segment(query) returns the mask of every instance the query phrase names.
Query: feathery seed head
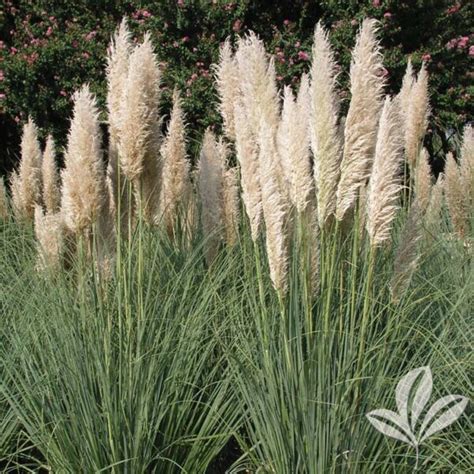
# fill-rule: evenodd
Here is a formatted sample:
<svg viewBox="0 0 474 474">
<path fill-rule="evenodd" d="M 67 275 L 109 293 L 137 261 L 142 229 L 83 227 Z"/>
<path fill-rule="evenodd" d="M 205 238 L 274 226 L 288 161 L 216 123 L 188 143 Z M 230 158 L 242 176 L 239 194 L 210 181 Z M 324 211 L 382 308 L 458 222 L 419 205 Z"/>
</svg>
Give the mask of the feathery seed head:
<svg viewBox="0 0 474 474">
<path fill-rule="evenodd" d="M 47 212 L 52 214 L 59 211 L 61 195 L 60 197 L 59 175 L 56 163 L 56 156 L 53 138 L 49 135 L 47 138 L 42 165 L 43 197 L 43 201 Z"/>
<path fill-rule="evenodd" d="M 60 213 L 49 214 L 45 215 L 40 205 L 35 205 L 34 220 L 35 235 L 37 240 L 38 258 L 38 262 L 37 267 L 39 271 L 45 271 L 60 270 L 64 248 L 64 234 L 62 218 Z"/>
<path fill-rule="evenodd" d="M 3 177 L 0 177 L 0 219 L 5 220 L 8 218 L 9 214 L 9 207 L 6 189 Z"/>
<path fill-rule="evenodd" d="M 432 187 L 432 176 L 429 161 L 429 156 L 426 148 L 423 148 L 418 158 L 415 173 L 415 194 L 421 211 L 425 212 L 429 204 Z"/>
</svg>

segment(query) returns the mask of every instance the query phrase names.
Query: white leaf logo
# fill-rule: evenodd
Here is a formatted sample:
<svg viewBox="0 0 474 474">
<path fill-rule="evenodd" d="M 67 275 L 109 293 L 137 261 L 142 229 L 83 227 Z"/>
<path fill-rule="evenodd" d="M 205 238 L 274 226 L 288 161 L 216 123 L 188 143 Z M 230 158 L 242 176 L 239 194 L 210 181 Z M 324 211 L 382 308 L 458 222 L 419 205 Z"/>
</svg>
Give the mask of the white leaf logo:
<svg viewBox="0 0 474 474">
<path fill-rule="evenodd" d="M 414 448 L 416 453 L 415 471 L 418 465 L 418 452 L 420 444 L 434 434 L 455 422 L 465 410 L 468 402 L 468 398 L 458 395 L 447 395 L 436 401 L 427 412 L 417 434 L 416 428 L 420 417 L 428 402 L 432 392 L 432 375 L 429 367 L 425 366 L 413 370 L 407 373 L 398 383 L 395 392 L 396 402 L 398 413 L 385 409 L 373 410 L 366 415 L 370 423 L 379 431 L 387 436 L 406 443 Z"/>
</svg>

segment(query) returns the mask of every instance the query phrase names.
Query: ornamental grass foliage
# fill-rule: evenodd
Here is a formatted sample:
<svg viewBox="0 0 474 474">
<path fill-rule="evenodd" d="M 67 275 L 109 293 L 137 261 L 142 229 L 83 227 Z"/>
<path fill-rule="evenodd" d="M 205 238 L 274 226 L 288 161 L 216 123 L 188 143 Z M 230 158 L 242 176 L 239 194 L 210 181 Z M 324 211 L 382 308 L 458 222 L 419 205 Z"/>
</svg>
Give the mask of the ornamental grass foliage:
<svg viewBox="0 0 474 474">
<path fill-rule="evenodd" d="M 351 99 L 345 115 L 341 111 L 338 69 L 328 30 L 316 24 L 309 77 L 303 74 L 296 95 L 289 87 L 279 88 L 274 57 L 267 53 L 263 41 L 253 32 L 225 42 L 213 70 L 224 127 L 222 133 L 207 128 L 196 161 L 189 157 L 186 145 L 193 124 L 184 113 L 180 88 L 175 87 L 170 115 L 163 114 L 160 62 L 148 36 L 134 44 L 125 18 L 112 38 L 107 58 L 107 111 L 102 110 L 87 83 L 75 93 L 63 168 L 57 169 L 55 142 L 48 136 L 44 149 L 32 118 L 24 125 L 20 163 L 0 190 L 1 268 L 0 457 L 3 471 L 162 473 L 264 472 L 275 473 L 372 472 L 413 472 L 416 455 L 371 428 L 364 415 L 373 408 L 391 406 L 394 385 L 409 368 L 430 365 L 437 378 L 437 390 L 473 397 L 468 375 L 473 363 L 470 315 L 474 284 L 472 271 L 474 154 L 474 129 L 466 126 L 457 155 L 447 155 L 445 172 L 434 180 L 423 140 L 430 111 L 429 77 L 424 64 L 418 70 L 409 63 L 399 94 L 387 94 L 377 20 L 363 20 L 353 48 L 350 72 Z M 467 416 L 421 448 L 418 467 L 429 472 L 467 472 L 472 464 L 472 421 Z M 100 113 L 107 113 L 108 143 L 104 144 Z"/>
</svg>

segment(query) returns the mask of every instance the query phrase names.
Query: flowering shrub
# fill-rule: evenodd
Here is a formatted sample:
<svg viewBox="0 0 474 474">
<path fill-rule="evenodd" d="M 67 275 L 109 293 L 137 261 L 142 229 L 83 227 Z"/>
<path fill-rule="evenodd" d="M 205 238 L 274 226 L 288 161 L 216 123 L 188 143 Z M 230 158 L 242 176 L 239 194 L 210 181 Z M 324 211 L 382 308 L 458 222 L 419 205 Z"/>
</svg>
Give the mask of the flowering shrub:
<svg viewBox="0 0 474 474">
<path fill-rule="evenodd" d="M 310 47 L 315 23 L 320 19 L 331 29 L 331 37 L 341 65 L 340 82 L 343 88 L 342 93 L 348 99 L 348 71 L 354 38 L 362 18 L 369 16 L 379 20 L 382 43 L 386 52 L 384 60 L 389 88 L 395 89 L 399 86 L 406 64 L 406 55 L 410 53 L 416 69 L 425 60 L 430 74 L 431 103 L 438 114 L 432 118 L 426 143 L 433 157 L 440 148 L 446 150 L 451 146 L 443 130 L 456 129 L 472 118 L 472 74 L 469 70 L 474 56 L 474 36 L 469 29 L 469 20 L 474 14 L 473 3 L 466 0 L 437 0 L 410 2 L 387 0 L 371 0 L 364 2 L 345 2 L 321 1 L 316 5 L 308 0 L 281 1 L 275 6 L 241 0 L 229 1 L 193 2 L 189 0 L 97 2 L 77 1 L 74 5 L 61 2 L 35 2 L 6 0 L 0 14 L 0 136 L 5 151 L 0 159 L 0 167 L 9 169 L 15 161 L 19 143 L 17 122 L 24 122 L 29 113 L 45 132 L 51 132 L 62 146 L 72 106 L 71 95 L 83 82 L 89 82 L 103 107 L 105 94 L 104 55 L 111 34 L 124 14 L 128 16 L 137 42 L 145 30 L 151 30 L 157 53 L 162 62 L 164 95 L 163 110 L 168 111 L 174 84 L 182 90 L 187 120 L 194 125 L 189 145 L 193 153 L 205 127 L 219 124 L 211 66 L 217 60 L 219 46 L 229 34 L 233 39 L 252 28 L 265 40 L 268 49 L 275 57 L 279 85 L 297 83 L 302 72 L 307 71 L 311 54 Z"/>
</svg>

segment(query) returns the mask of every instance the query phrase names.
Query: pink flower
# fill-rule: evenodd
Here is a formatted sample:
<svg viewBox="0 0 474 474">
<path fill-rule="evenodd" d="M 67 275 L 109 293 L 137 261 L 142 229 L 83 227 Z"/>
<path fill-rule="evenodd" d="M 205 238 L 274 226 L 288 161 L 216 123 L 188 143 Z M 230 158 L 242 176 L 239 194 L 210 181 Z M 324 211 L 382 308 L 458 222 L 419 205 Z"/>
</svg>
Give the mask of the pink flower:
<svg viewBox="0 0 474 474">
<path fill-rule="evenodd" d="M 276 76 L 277 81 L 282 81 L 283 80 L 283 76 L 279 75 Z"/>
<path fill-rule="evenodd" d="M 90 31 L 86 36 L 85 34 L 85 39 L 88 41 L 90 41 L 95 38 L 96 34 L 97 36 L 97 31 L 93 30 L 94 31 Z"/>
<path fill-rule="evenodd" d="M 446 13 L 449 14 L 447 15 L 453 14 L 460 10 L 461 6 L 459 3 L 456 3 L 448 9 Z"/>
<path fill-rule="evenodd" d="M 285 19 L 283 22 L 283 25 L 288 26 L 290 25 L 290 21 L 289 19 Z"/>
<path fill-rule="evenodd" d="M 145 10 L 142 11 L 142 16 L 146 18 L 150 18 L 152 15 L 149 11 Z"/>
<path fill-rule="evenodd" d="M 51 36 L 53 32 L 53 28 L 50 26 L 49 26 L 45 34 L 47 37 Z"/>
<path fill-rule="evenodd" d="M 184 0 L 177 0 L 177 3 L 178 7 L 184 7 L 185 3 L 184 5 Z"/>
<path fill-rule="evenodd" d="M 430 61 L 431 59 L 431 55 L 428 53 L 426 53 L 422 55 L 422 60 L 426 62 Z"/>
<path fill-rule="evenodd" d="M 0 41 L 0 49 L 5 49 L 6 46 L 5 45 L 4 41 Z"/>
<path fill-rule="evenodd" d="M 2 70 L 0 70 L 0 81 L 3 81 L 4 79 L 4 71 Z"/>
<path fill-rule="evenodd" d="M 62 90 L 60 91 L 60 95 L 66 97 L 67 95 L 66 91 Z"/>
<path fill-rule="evenodd" d="M 474 45 L 473 45 L 469 47 L 469 51 L 468 54 L 470 57 L 474 57 Z"/>
<path fill-rule="evenodd" d="M 469 41 L 469 37 L 467 36 L 465 36 L 458 39 L 457 46 L 458 49 L 462 49 L 466 47 Z"/>
<path fill-rule="evenodd" d="M 77 40 L 73 40 L 72 42 L 72 46 L 73 48 L 77 48 L 79 45 L 78 41 Z"/>
<path fill-rule="evenodd" d="M 384 14 L 384 18 L 389 19 L 391 19 L 392 15 L 393 14 L 389 12 L 385 12 Z"/>
<path fill-rule="evenodd" d="M 14 121 L 17 123 L 21 122 L 20 121 L 20 117 L 19 116 L 15 116 Z"/>
<path fill-rule="evenodd" d="M 381 0 L 373 0 L 372 3 L 373 6 L 375 7 L 379 7 L 381 2 L 379 1 Z"/>
<path fill-rule="evenodd" d="M 83 52 L 82 55 L 82 57 L 86 58 L 84 59 L 89 59 L 90 57 L 90 53 L 86 51 L 87 52 Z"/>
<path fill-rule="evenodd" d="M 184 36 L 181 41 L 184 43 L 190 42 L 188 41 L 190 40 L 189 36 Z"/>
<path fill-rule="evenodd" d="M 4 93 L 0 93 L 0 100 L 2 100 L 6 98 L 6 95 Z"/>
<path fill-rule="evenodd" d="M 300 41 L 298 41 L 295 43 L 295 47 L 297 48 L 300 48 L 301 44 Z"/>
<path fill-rule="evenodd" d="M 298 54 L 298 59 L 305 61 L 309 60 L 309 56 L 306 52 L 302 51 L 299 51 Z"/>
<path fill-rule="evenodd" d="M 14 47 L 11 47 L 10 49 L 10 53 L 13 55 L 15 55 L 18 51 L 18 49 Z"/>
<path fill-rule="evenodd" d="M 457 40 L 458 39 L 454 38 L 447 43 L 446 44 L 446 49 L 451 50 L 449 49 L 453 49 L 456 46 L 457 42 Z"/>
<path fill-rule="evenodd" d="M 354 26 L 358 25 L 358 21 L 356 19 L 352 19 L 351 21 L 351 25 Z"/>
</svg>

